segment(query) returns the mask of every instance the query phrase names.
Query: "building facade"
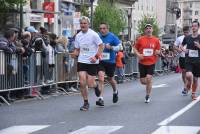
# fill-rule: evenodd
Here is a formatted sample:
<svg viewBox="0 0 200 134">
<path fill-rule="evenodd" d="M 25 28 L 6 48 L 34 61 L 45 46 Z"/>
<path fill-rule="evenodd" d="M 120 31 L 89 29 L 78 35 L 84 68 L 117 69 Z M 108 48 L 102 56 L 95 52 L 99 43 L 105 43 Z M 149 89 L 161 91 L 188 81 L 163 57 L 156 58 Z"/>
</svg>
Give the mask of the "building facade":
<svg viewBox="0 0 200 134">
<path fill-rule="evenodd" d="M 132 35 L 131 39 L 134 40 L 135 40 L 135 39 L 139 33 L 137 29 L 137 27 L 139 23 L 140 19 L 141 21 L 144 15 L 151 17 L 157 17 L 157 6 L 154 5 L 157 5 L 157 0 L 138 0 L 138 2 L 137 0 L 133 6 L 132 17 L 133 15 L 132 20 Z M 160 23 L 159 20 L 158 22 Z"/>
<path fill-rule="evenodd" d="M 181 14 L 182 14 L 180 18 L 177 23 L 179 27 L 187 26 L 191 26 L 192 21 L 196 20 L 200 21 L 200 0 L 178 0 L 178 4 L 181 10 Z"/>
</svg>

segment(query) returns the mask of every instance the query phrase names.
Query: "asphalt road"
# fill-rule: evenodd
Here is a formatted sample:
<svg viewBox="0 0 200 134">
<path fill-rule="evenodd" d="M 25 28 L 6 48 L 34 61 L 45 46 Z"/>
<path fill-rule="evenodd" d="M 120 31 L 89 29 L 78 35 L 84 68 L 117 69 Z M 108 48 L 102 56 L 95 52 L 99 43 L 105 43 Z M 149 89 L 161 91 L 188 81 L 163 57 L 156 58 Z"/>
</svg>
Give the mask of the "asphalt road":
<svg viewBox="0 0 200 134">
<path fill-rule="evenodd" d="M 116 105 L 112 103 L 112 92 L 111 87 L 107 86 L 105 89 L 105 97 L 104 95 L 105 104 L 105 108 L 100 108 L 95 105 L 96 98 L 93 91 L 90 91 L 90 95 L 89 99 L 90 105 L 90 110 L 86 112 L 79 111 L 79 108 L 82 104 L 82 99 L 79 95 L 51 97 L 44 100 L 34 100 L 14 103 L 10 106 L 0 106 L 0 134 L 69 134 L 123 134 L 195 134 L 200 133 L 200 104 L 199 100 L 195 102 L 191 101 L 190 96 L 181 96 L 182 84 L 180 74 L 171 74 L 166 76 L 155 77 L 153 84 L 154 86 L 150 104 L 144 103 L 145 90 L 138 80 L 135 80 L 118 85 L 119 93 L 119 101 Z M 175 116 L 173 120 L 169 121 L 163 125 L 158 124 L 179 111 L 180 113 Z M 181 109 L 182 109 L 191 104 L 191 102 L 195 103 L 181 114 Z"/>
</svg>

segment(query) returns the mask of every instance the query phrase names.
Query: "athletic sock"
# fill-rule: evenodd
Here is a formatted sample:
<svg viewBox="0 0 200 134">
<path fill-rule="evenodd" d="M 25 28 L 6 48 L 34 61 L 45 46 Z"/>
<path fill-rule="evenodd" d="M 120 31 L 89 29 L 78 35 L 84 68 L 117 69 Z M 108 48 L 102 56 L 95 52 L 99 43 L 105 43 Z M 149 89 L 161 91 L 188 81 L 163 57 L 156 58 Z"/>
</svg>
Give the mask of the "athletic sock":
<svg viewBox="0 0 200 134">
<path fill-rule="evenodd" d="M 89 103 L 88 100 L 84 100 L 84 104 L 88 104 Z"/>
</svg>

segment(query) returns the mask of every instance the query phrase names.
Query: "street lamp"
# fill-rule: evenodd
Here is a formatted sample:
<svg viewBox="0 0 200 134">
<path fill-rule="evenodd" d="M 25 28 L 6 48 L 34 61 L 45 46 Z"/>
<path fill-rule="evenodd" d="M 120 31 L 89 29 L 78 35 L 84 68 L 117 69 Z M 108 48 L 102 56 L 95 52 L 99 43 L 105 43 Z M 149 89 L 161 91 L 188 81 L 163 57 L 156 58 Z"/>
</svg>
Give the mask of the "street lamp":
<svg viewBox="0 0 200 134">
<path fill-rule="evenodd" d="M 127 12 L 128 24 L 128 40 L 131 40 L 131 36 L 132 26 L 132 12 L 134 8 L 135 7 L 124 7 L 123 9 Z"/>
<path fill-rule="evenodd" d="M 93 6 L 94 0 L 90 0 L 91 6 L 91 27 L 93 30 Z"/>
</svg>

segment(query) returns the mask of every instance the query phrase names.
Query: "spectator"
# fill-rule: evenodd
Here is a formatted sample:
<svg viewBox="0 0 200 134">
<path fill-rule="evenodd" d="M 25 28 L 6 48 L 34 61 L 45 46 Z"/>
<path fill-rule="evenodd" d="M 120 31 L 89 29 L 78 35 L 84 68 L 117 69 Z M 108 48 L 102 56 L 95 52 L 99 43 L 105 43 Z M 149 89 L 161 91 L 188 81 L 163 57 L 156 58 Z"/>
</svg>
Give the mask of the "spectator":
<svg viewBox="0 0 200 134">
<path fill-rule="evenodd" d="M 14 43 L 16 36 L 15 31 L 11 30 L 9 30 L 5 32 L 4 37 L 0 38 L 0 50 L 2 50 L 6 53 L 12 54 L 17 53 L 23 53 L 24 51 L 24 49 L 22 48 L 17 48 Z"/>
<path fill-rule="evenodd" d="M 31 36 L 30 32 L 25 32 L 22 34 L 22 38 L 21 42 L 23 45 L 23 49 L 24 47 L 25 51 L 23 55 L 23 69 L 24 81 L 25 85 L 29 84 L 28 74 L 30 62 L 29 64 L 29 58 L 31 55 L 33 51 L 30 46 Z"/>
<path fill-rule="evenodd" d="M 75 49 L 75 43 L 74 45 L 76 35 L 81 31 L 79 30 L 77 30 L 77 33 L 71 38 L 69 38 L 69 41 L 67 46 L 68 48 L 69 53 L 72 53 Z"/>
<path fill-rule="evenodd" d="M 56 51 L 59 52 L 65 52 L 66 50 L 67 45 L 68 41 L 66 37 L 62 36 L 60 36 L 57 41 L 56 47 Z"/>
<path fill-rule="evenodd" d="M 48 68 L 49 66 L 48 72 L 49 76 L 48 77 L 49 81 L 47 82 L 53 82 L 53 70 L 55 66 L 55 53 L 56 43 L 57 35 L 53 33 L 51 33 L 49 34 L 50 40 L 50 45 L 48 45 Z"/>
<path fill-rule="evenodd" d="M 3 50 L 5 53 L 10 54 L 20 54 L 24 53 L 24 49 L 22 48 L 17 48 L 14 42 L 16 38 L 16 34 L 14 30 L 7 30 L 4 35 L 4 37 L 1 37 L 0 40 L 0 50 Z M 5 76 L 6 76 L 9 84 L 9 88 L 12 88 L 12 83 L 13 85 L 12 81 L 13 75 L 15 75 L 17 72 L 17 60 L 16 55 L 12 55 L 14 56 L 8 56 L 8 59 L 6 60 L 8 64 L 6 65 L 7 69 Z M 8 101 L 12 101 L 14 100 L 10 98 L 10 92 L 7 92 L 3 93 L 3 95 Z"/>
<path fill-rule="evenodd" d="M 123 52 L 123 50 L 122 50 L 117 53 L 116 62 L 116 69 L 117 79 L 117 83 L 123 83 L 124 77 L 124 64 L 126 64 L 125 59 Z"/>
<path fill-rule="evenodd" d="M 31 33 L 31 39 L 30 44 L 31 48 L 32 48 L 36 51 L 40 51 L 35 53 L 36 57 L 36 68 L 37 72 L 35 82 L 38 84 L 45 84 L 45 83 L 47 80 L 48 71 L 46 71 L 48 67 L 47 59 L 48 47 L 48 46 L 50 43 L 47 33 L 47 32 L 42 34 L 37 31 L 33 26 L 31 26 L 27 28 L 27 31 Z M 42 61 L 41 59 L 42 57 Z"/>
<path fill-rule="evenodd" d="M 60 36 L 57 41 L 56 47 L 56 51 L 59 52 L 65 53 L 63 58 L 64 68 L 65 66 L 65 72 L 68 72 L 68 64 L 69 56 L 66 52 L 65 54 L 66 50 L 68 41 L 66 37 L 62 36 Z"/>
</svg>

